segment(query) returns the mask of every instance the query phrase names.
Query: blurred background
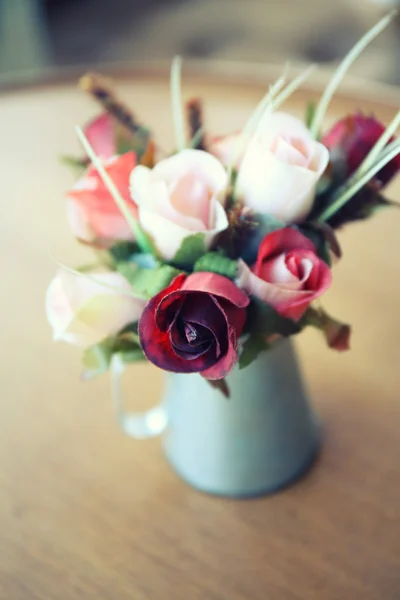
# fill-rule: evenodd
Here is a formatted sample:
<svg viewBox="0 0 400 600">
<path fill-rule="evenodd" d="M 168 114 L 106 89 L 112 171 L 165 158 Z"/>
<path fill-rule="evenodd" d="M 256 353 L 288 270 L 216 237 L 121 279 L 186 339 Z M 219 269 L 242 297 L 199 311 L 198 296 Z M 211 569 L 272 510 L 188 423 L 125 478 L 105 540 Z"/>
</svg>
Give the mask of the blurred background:
<svg viewBox="0 0 400 600">
<path fill-rule="evenodd" d="M 398 4 L 397 0 L 45 0 L 0 0 L 0 84 L 21 83 L 42 79 L 73 69 L 81 70 L 102 65 L 127 64 L 151 60 L 169 61 L 173 55 L 180 54 L 186 58 L 207 59 L 225 59 L 258 63 L 282 64 L 285 60 L 300 63 L 314 61 L 331 65 L 338 61 L 362 34 L 388 10 Z M 400 20 L 398 16 L 394 23 L 376 40 L 352 69 L 353 75 L 392 84 L 400 84 Z"/>
</svg>

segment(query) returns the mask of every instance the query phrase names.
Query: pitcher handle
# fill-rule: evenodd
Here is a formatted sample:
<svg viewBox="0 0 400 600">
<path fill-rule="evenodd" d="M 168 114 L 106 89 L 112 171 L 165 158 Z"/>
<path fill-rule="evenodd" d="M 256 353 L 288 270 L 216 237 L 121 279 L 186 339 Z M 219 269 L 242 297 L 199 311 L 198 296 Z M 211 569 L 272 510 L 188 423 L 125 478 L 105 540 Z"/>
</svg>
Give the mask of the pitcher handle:
<svg viewBox="0 0 400 600">
<path fill-rule="evenodd" d="M 165 409 L 162 405 L 158 405 L 147 411 L 140 413 L 128 412 L 124 409 L 124 405 L 121 388 L 122 376 L 126 369 L 126 364 L 120 354 L 115 354 L 112 359 L 111 366 L 111 375 L 112 393 L 115 411 L 118 423 L 123 432 L 129 436 L 136 439 L 144 439 L 154 437 L 162 433 L 165 429 L 167 425 L 167 417 Z"/>
</svg>

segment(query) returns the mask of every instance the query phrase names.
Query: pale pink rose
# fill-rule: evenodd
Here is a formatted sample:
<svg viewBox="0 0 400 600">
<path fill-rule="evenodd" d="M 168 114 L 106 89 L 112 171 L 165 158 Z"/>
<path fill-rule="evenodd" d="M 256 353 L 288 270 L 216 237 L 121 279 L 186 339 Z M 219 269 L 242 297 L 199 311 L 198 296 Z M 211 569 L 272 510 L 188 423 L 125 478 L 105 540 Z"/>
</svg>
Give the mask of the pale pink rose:
<svg viewBox="0 0 400 600">
<path fill-rule="evenodd" d="M 75 236 L 82 241 L 107 247 L 117 240 L 133 240 L 133 235 L 131 229 L 102 180 L 100 175 L 94 167 L 90 167 L 86 173 L 67 194 L 67 217 L 72 230 Z M 129 185 L 130 174 L 136 163 L 136 156 L 133 151 L 119 156 L 115 156 L 104 161 L 105 168 L 132 212 L 133 216 L 137 218 L 137 208 L 130 198 Z"/>
<path fill-rule="evenodd" d="M 243 199 L 246 206 L 261 214 L 270 214 L 287 222 L 300 222 L 307 216 L 312 207 L 318 181 L 328 165 L 329 153 L 326 147 L 313 139 L 309 131 L 302 121 L 288 114 L 278 112 L 268 114 L 262 118 L 243 155 L 237 157 L 238 176 L 236 183 L 237 195 Z M 211 150 L 227 165 L 235 156 L 240 143 L 240 134 L 229 136 L 222 140 L 217 140 Z"/>
<path fill-rule="evenodd" d="M 172 260 L 184 239 L 193 234 L 203 233 L 205 246 L 209 247 L 216 235 L 228 227 L 228 223 L 225 211 L 221 203 L 223 201 L 228 179 L 226 171 L 220 162 L 212 155 L 201 150 L 187 149 L 161 161 L 152 169 L 140 165 L 135 167 L 131 175 L 131 194 L 138 206 L 139 221 L 143 229 L 150 235 L 163 258 Z"/>
<path fill-rule="evenodd" d="M 273 307 L 281 315 L 297 321 L 304 313 L 313 300 L 325 293 L 331 283 L 331 272 L 327 264 L 317 256 L 314 244 L 297 230 L 288 227 L 272 232 L 266 236 L 260 245 L 256 263 L 250 269 L 243 261 L 239 261 L 239 271 L 236 283 L 247 292 Z"/>
<path fill-rule="evenodd" d="M 48 321 L 53 330 L 53 336 L 55 340 L 61 340 L 85 348 L 100 342 L 109 336 L 116 334 L 127 325 L 139 320 L 146 302 L 140 298 L 132 296 L 132 289 L 126 279 L 118 273 L 109 271 L 92 274 L 91 279 L 77 276 L 61 269 L 50 283 L 46 295 L 46 313 Z"/>
<path fill-rule="evenodd" d="M 225 136 L 216 137 L 209 141 L 208 146 L 210 152 L 218 158 L 222 164 L 228 167 L 233 166 L 237 168 L 240 164 L 243 157 L 243 151 L 240 152 L 240 148 L 244 148 L 242 141 L 242 137 L 240 132 L 236 132 Z"/>
</svg>

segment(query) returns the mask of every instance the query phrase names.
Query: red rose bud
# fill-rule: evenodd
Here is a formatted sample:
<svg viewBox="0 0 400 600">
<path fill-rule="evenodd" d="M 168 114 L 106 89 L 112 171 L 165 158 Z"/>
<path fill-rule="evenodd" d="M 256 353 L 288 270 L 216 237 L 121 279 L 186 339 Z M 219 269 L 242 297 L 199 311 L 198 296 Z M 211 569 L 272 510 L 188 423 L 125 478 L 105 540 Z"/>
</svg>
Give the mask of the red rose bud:
<svg viewBox="0 0 400 600">
<path fill-rule="evenodd" d="M 149 301 L 139 322 L 139 334 L 142 348 L 147 358 L 155 365 L 167 371 L 183 373 L 199 372 L 208 379 L 221 379 L 227 375 L 237 361 L 237 340 L 243 329 L 246 318 L 246 308 L 249 303 L 249 297 L 229 279 L 214 273 L 198 272 L 187 277 L 183 274 L 177 276 L 172 283 Z"/>
<path fill-rule="evenodd" d="M 329 149 L 331 156 L 332 162 L 339 162 L 345 171 L 344 177 L 349 177 L 360 165 L 383 133 L 385 128 L 382 124 L 373 117 L 364 116 L 360 112 L 338 121 L 324 137 L 321 142 Z M 375 178 L 379 181 L 381 185 L 387 185 L 400 169 L 400 155 L 398 155 L 376 174 Z"/>
</svg>

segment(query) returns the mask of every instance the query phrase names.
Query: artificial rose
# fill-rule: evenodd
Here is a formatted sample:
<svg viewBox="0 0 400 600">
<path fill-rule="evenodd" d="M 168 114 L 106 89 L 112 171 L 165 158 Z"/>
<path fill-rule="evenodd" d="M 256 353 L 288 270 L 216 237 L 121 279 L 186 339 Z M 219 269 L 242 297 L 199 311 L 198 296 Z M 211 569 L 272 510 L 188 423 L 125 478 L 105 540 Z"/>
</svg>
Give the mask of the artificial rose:
<svg viewBox="0 0 400 600">
<path fill-rule="evenodd" d="M 262 118 L 243 156 L 238 158 L 238 174 L 236 184 L 237 195 L 242 198 L 246 206 L 261 214 L 270 214 L 286 222 L 300 222 L 307 216 L 312 207 L 318 181 L 328 165 L 329 153 L 326 147 L 313 139 L 309 131 L 302 121 L 288 114 L 278 112 L 269 114 Z M 214 144 L 213 151 L 224 161 L 231 162 L 239 146 L 239 135 L 226 137 L 224 141 L 220 140 Z"/>
<path fill-rule="evenodd" d="M 67 194 L 67 215 L 72 231 L 77 238 L 83 241 L 107 247 L 117 240 L 133 240 L 133 235 L 131 229 L 97 171 L 94 167 L 90 167 L 87 172 L 74 186 Z M 129 185 L 130 174 L 136 163 L 136 156 L 133 151 L 120 156 L 115 156 L 105 161 L 104 165 L 107 172 L 115 184 L 135 218 L 137 217 L 137 208 L 130 198 Z"/>
<path fill-rule="evenodd" d="M 138 206 L 139 220 L 142 227 L 152 238 L 158 250 L 164 259 L 171 260 L 179 249 L 183 240 L 189 236 L 198 233 L 203 233 L 206 249 L 210 246 L 216 235 L 227 228 L 228 223 L 225 211 L 221 203 L 228 179 L 225 169 L 215 157 L 203 151 L 186 149 L 175 155 L 161 161 L 152 169 L 139 165 L 133 171 L 131 177 L 131 193 Z"/>
<path fill-rule="evenodd" d="M 385 130 L 384 126 L 372 116 L 366 116 L 361 113 L 356 113 L 338 121 L 322 139 L 323 144 L 328 148 L 331 154 L 331 159 L 333 163 L 338 163 L 343 172 L 343 178 L 348 177 L 358 168 Z M 386 185 L 400 171 L 400 154 L 393 159 L 380 171 L 374 176 L 382 185 Z"/>
<path fill-rule="evenodd" d="M 270 233 L 265 237 L 260 246 L 256 263 L 251 270 L 242 260 L 240 263 L 237 284 L 251 294 L 274 307 L 282 315 L 297 321 L 303 314 L 312 301 L 323 294 L 329 287 L 331 283 L 331 272 L 327 264 L 317 256 L 314 244 L 297 230 L 290 228 L 285 228 Z"/>
<path fill-rule="evenodd" d="M 170 286 L 151 299 L 144 311 L 139 323 L 139 332 L 142 349 L 149 360 L 157 366 L 168 371 L 186 373 L 199 372 L 208 379 L 220 379 L 227 375 L 237 360 L 237 342 L 246 321 L 246 308 L 249 302 L 249 297 L 229 279 L 214 273 L 198 272 L 187 277 L 183 274 L 177 276 Z"/>
<path fill-rule="evenodd" d="M 103 113 L 96 117 L 85 126 L 84 131 L 86 137 L 94 151 L 100 158 L 107 159 L 117 154 L 115 126 L 113 119 L 108 113 Z"/>
<path fill-rule="evenodd" d="M 62 270 L 51 281 L 46 294 L 46 312 L 48 321 L 53 330 L 53 336 L 55 340 L 63 340 L 69 343 L 85 348 L 95 344 L 112 335 L 116 334 L 128 324 L 139 320 L 145 305 L 144 299 L 132 297 L 132 289 L 124 277 L 116 272 L 104 272 L 91 274 L 90 278 L 80 277 Z"/>
<path fill-rule="evenodd" d="M 214 137 L 208 144 L 211 153 L 217 157 L 224 166 L 228 167 L 233 166 L 238 168 L 243 157 L 243 152 L 240 152 L 241 136 L 240 132 L 238 132 L 223 136 Z"/>
</svg>

